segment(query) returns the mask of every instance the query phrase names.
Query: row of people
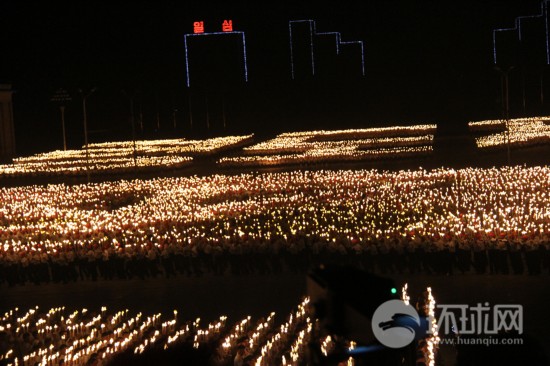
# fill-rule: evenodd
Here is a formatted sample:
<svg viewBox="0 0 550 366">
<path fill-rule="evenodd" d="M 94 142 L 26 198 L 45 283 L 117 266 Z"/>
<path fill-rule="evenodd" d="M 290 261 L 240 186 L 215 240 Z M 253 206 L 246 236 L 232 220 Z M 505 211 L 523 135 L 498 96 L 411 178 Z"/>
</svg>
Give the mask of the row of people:
<svg viewBox="0 0 550 366">
<path fill-rule="evenodd" d="M 0 262 L 0 284 L 6 281 L 9 285 L 22 284 L 28 282 L 39 284 L 45 282 L 64 282 L 80 280 L 143 278 L 162 276 L 169 277 L 178 275 L 199 276 L 204 273 L 220 275 L 231 273 L 240 275 L 279 273 L 283 271 L 302 273 L 319 264 L 334 262 L 359 267 L 377 273 L 421 273 L 448 274 L 460 273 L 525 274 L 536 275 L 550 271 L 550 242 L 527 249 L 523 246 L 485 246 L 478 242 L 471 248 L 462 245 L 435 251 L 428 248 L 409 246 L 393 246 L 388 250 L 385 244 L 370 244 L 363 250 L 357 245 L 347 247 L 343 245 L 335 246 L 321 245 L 317 242 L 307 244 L 300 249 L 283 248 L 277 251 L 271 250 L 262 251 L 258 248 L 271 249 L 278 246 L 274 243 L 250 247 L 249 252 L 233 253 L 216 251 L 208 253 L 202 252 L 159 250 L 154 246 L 144 250 L 91 250 L 77 256 L 74 252 L 61 253 L 52 258 L 36 256 L 37 260 L 29 262 L 5 261 Z"/>
</svg>

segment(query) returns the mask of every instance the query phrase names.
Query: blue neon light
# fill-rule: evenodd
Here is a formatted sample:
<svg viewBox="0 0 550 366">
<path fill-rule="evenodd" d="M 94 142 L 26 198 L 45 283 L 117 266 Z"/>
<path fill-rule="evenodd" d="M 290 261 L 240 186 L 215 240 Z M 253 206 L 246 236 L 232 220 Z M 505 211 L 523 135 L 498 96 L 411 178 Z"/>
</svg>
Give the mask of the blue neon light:
<svg viewBox="0 0 550 366">
<path fill-rule="evenodd" d="M 248 69 L 247 65 L 246 44 L 245 33 L 241 31 L 225 31 L 223 32 L 215 32 L 197 33 L 185 34 L 184 37 L 185 57 L 186 69 L 186 81 L 187 87 L 190 87 L 190 79 L 189 58 L 189 54 L 187 41 L 187 37 L 198 37 L 202 36 L 223 35 L 240 34 L 242 38 L 243 52 L 244 76 L 245 82 L 248 82 Z"/>
<path fill-rule="evenodd" d="M 290 42 L 289 40 L 290 50 L 290 56 L 291 74 L 291 78 L 294 79 L 294 62 L 293 55 L 292 36 L 292 31 L 291 22 L 289 22 L 289 36 Z"/>
<path fill-rule="evenodd" d="M 549 37 L 547 9 L 549 0 L 542 0 L 541 3 L 541 7 L 540 14 L 516 17 L 514 21 L 514 28 L 499 28 L 493 30 L 493 56 L 494 64 L 497 64 L 496 36 L 497 32 L 516 31 L 518 32 L 518 38 L 521 43 L 522 37 L 521 24 L 522 20 L 526 19 L 530 19 L 544 17 L 545 19 L 546 45 L 546 54 L 547 64 L 550 64 L 550 56 Z"/>
<path fill-rule="evenodd" d="M 188 88 L 190 84 L 190 82 L 189 63 L 188 62 L 188 52 L 187 39 L 186 35 L 184 35 L 184 39 L 185 57 L 186 75 L 186 84 Z"/>
<path fill-rule="evenodd" d="M 314 55 L 314 51 L 313 36 L 314 32 L 313 28 L 315 24 L 315 22 L 310 22 L 310 40 L 311 50 L 312 68 L 312 73 L 314 76 L 315 72 Z"/>
<path fill-rule="evenodd" d="M 349 41 L 345 42 L 340 42 L 341 45 L 352 44 L 359 44 L 361 48 L 361 55 L 362 61 L 361 65 L 362 71 L 362 75 L 365 76 L 365 72 L 364 55 L 364 45 L 363 41 Z"/>
<path fill-rule="evenodd" d="M 335 37 L 336 49 L 336 53 L 338 56 L 339 52 L 340 39 L 341 35 L 340 32 L 318 32 L 315 34 L 319 36 L 326 35 L 334 35 Z"/>
<path fill-rule="evenodd" d="M 545 1 L 542 1 L 541 4 L 541 9 L 540 14 L 524 16 L 517 17 L 516 20 L 516 25 L 518 29 L 518 36 L 520 41 L 522 40 L 521 31 L 521 21 L 522 19 L 539 18 L 543 16 L 544 15 Z"/>
<path fill-rule="evenodd" d="M 496 32 L 513 31 L 518 29 L 514 27 L 515 28 L 506 28 L 494 29 L 493 32 L 493 52 L 494 64 L 497 64 L 497 60 L 496 41 Z"/>
<path fill-rule="evenodd" d="M 336 54 L 339 55 L 340 51 L 340 45 L 353 44 L 360 44 L 361 49 L 362 65 L 362 75 L 365 76 L 364 55 L 364 45 L 363 41 L 341 41 L 341 33 L 339 32 L 316 32 L 316 35 L 320 36 L 325 35 L 331 35 L 335 36 L 336 46 Z"/>
<path fill-rule="evenodd" d="M 243 51 L 244 70 L 245 82 L 248 82 L 248 73 L 247 60 L 246 45 L 246 41 L 245 36 L 243 31 L 242 35 Z"/>
<path fill-rule="evenodd" d="M 313 38 L 313 32 L 311 28 L 315 26 L 313 20 L 293 20 L 289 21 L 290 50 L 291 62 L 291 76 L 293 80 L 294 78 L 294 64 L 292 38 L 292 24 L 295 23 L 300 23 L 309 22 L 310 26 L 310 44 L 311 56 L 312 74 L 314 75 L 315 66 L 314 65 L 314 61 Z"/>
<path fill-rule="evenodd" d="M 336 54 L 339 55 L 340 53 L 340 45 L 356 44 L 360 44 L 361 50 L 361 65 L 362 75 L 365 76 L 364 49 L 364 45 L 363 41 L 349 41 L 345 42 L 341 40 L 341 32 L 317 32 L 316 27 L 316 21 L 309 19 L 306 20 L 293 20 L 289 21 L 289 37 L 290 35 L 289 43 L 290 47 L 291 69 L 291 76 L 293 80 L 295 78 L 294 63 L 294 58 L 292 36 L 292 24 L 297 23 L 301 23 L 308 22 L 310 30 L 310 43 L 311 59 L 312 75 L 315 75 L 315 62 L 314 47 L 313 36 L 321 36 L 328 35 L 335 36 Z"/>
</svg>

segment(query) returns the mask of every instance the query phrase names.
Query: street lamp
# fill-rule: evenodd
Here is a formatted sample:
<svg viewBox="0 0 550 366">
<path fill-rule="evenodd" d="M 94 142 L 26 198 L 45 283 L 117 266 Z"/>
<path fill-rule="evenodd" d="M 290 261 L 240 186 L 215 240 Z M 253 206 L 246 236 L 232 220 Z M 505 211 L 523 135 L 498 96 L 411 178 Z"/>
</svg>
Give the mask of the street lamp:
<svg viewBox="0 0 550 366">
<path fill-rule="evenodd" d="M 226 125 L 226 114 L 225 101 L 225 97 L 222 93 L 222 109 L 223 127 L 224 131 L 225 131 L 227 126 Z"/>
<path fill-rule="evenodd" d="M 137 159 L 136 138 L 135 128 L 134 115 L 134 99 L 137 93 L 130 95 L 124 90 L 120 91 L 129 99 L 130 105 L 130 120 L 132 133 L 133 147 L 133 153 L 134 167 L 137 168 Z"/>
<path fill-rule="evenodd" d="M 178 111 L 178 109 L 177 108 L 173 108 L 172 112 L 173 126 L 174 130 L 176 130 L 177 126 L 177 118 L 176 114 Z"/>
<path fill-rule="evenodd" d="M 192 104 L 191 93 L 189 90 L 188 95 L 188 99 L 189 117 L 189 125 L 191 131 L 193 128 L 193 123 L 192 108 Z"/>
<path fill-rule="evenodd" d="M 208 100 L 208 96 L 206 93 L 205 97 L 206 115 L 206 126 L 209 132 L 210 129 L 210 125 L 209 110 Z"/>
<path fill-rule="evenodd" d="M 86 164 L 87 180 L 89 184 L 90 179 L 89 162 L 89 155 L 88 140 L 87 117 L 86 102 L 87 98 L 91 95 L 96 91 L 97 91 L 97 87 L 93 87 L 89 92 L 85 94 L 82 89 L 79 89 L 80 94 L 82 95 L 83 111 L 83 120 L 84 136 L 85 144 Z"/>
<path fill-rule="evenodd" d="M 143 137 L 144 127 L 143 123 L 143 119 L 142 104 L 144 103 L 140 103 L 139 106 L 139 120 L 140 132 Z"/>
<path fill-rule="evenodd" d="M 509 112 L 509 74 L 514 68 L 514 66 L 511 66 L 504 70 L 496 66 L 495 69 L 497 71 L 501 74 L 501 91 L 502 109 L 503 117 L 505 121 L 506 132 L 507 138 L 507 155 L 508 165 L 510 165 L 510 143 L 509 120 L 510 119 Z"/>
<path fill-rule="evenodd" d="M 63 143 L 63 148 L 65 152 L 67 149 L 66 139 L 65 120 L 65 103 L 71 101 L 72 99 L 66 90 L 59 88 L 55 93 L 50 100 L 52 102 L 58 103 L 59 105 L 61 116 L 62 127 Z"/>
</svg>

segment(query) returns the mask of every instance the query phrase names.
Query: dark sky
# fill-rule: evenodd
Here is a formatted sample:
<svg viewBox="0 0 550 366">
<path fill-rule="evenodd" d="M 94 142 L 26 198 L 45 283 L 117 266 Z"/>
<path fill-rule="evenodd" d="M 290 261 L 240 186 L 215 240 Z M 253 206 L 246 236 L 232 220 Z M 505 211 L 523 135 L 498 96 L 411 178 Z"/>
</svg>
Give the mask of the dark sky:
<svg viewBox="0 0 550 366">
<path fill-rule="evenodd" d="M 229 133 L 272 131 L 291 129 L 366 127 L 385 124 L 439 123 L 443 131 L 459 132 L 468 119 L 499 118 L 499 77 L 492 65 L 492 28 L 513 26 L 514 17 L 538 13 L 541 2 L 529 0 L 508 1 L 484 0 L 470 1 L 384 0 L 360 1 L 304 2 L 213 1 L 149 1 L 27 2 L 16 0 L 2 0 L 0 4 L 1 32 L 0 82 L 10 82 L 16 90 L 15 101 L 16 134 L 20 152 L 59 148 L 61 127 L 57 107 L 48 100 L 57 88 L 64 87 L 73 95 L 73 101 L 66 107 L 70 146 L 81 144 L 81 99 L 76 90 L 98 87 L 98 91 L 89 98 L 89 116 L 92 141 L 128 137 L 129 102 L 120 91 L 136 92 L 136 117 L 141 107 L 145 137 L 222 134 L 222 110 L 224 104 Z M 359 54 L 349 47 L 337 63 L 327 38 L 316 36 L 318 76 L 310 77 L 297 50 L 297 80 L 290 80 L 288 21 L 293 19 L 315 19 L 318 32 L 340 31 L 344 40 L 364 40 L 366 76 L 362 77 L 355 71 Z M 223 19 L 232 19 L 236 30 L 246 32 L 249 81 L 245 86 L 238 83 L 240 68 L 221 76 L 211 67 L 223 59 L 227 69 L 239 65 L 239 42 L 216 43 L 215 39 L 194 47 L 192 66 L 199 76 L 210 75 L 208 80 L 196 80 L 191 89 L 186 88 L 183 34 L 192 32 L 193 21 L 204 20 L 207 31 L 219 31 Z M 518 68 L 512 76 L 512 107 L 515 114 L 541 114 L 539 73 L 544 71 L 542 63 Z M 524 112 L 521 86 L 524 79 L 526 84 L 526 107 Z M 192 106 L 194 129 L 189 128 L 189 99 Z M 211 130 L 205 129 L 207 99 Z M 506 48 L 515 52 L 513 39 Z M 296 47 L 301 46 L 297 29 Z M 157 110 L 161 125 L 157 129 Z"/>
</svg>

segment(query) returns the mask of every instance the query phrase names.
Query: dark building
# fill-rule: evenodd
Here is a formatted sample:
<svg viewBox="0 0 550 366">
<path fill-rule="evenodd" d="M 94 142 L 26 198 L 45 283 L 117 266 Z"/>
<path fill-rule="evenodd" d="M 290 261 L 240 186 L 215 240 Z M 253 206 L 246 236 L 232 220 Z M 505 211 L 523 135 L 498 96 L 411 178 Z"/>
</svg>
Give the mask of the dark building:
<svg viewBox="0 0 550 366">
<path fill-rule="evenodd" d="M 15 155 L 15 138 L 13 117 L 12 96 L 13 92 L 10 84 L 0 84 L 0 161 L 3 162 L 10 161 Z"/>
</svg>

